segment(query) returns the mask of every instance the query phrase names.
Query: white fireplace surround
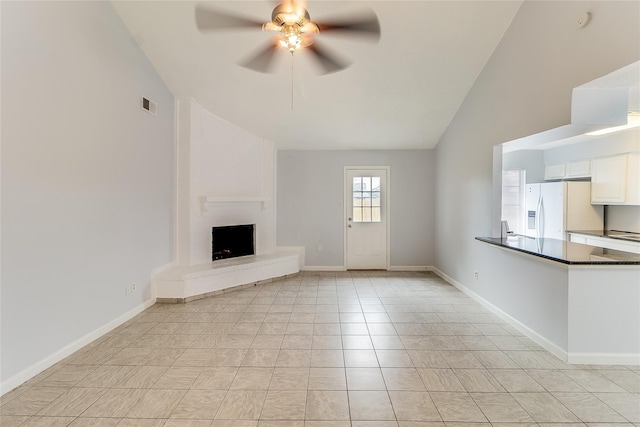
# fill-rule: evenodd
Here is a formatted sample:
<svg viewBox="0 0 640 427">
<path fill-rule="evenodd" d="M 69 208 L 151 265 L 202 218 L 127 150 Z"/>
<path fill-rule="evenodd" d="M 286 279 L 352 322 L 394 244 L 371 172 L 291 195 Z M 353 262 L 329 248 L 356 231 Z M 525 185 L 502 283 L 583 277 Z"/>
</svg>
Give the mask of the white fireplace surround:
<svg viewBox="0 0 640 427">
<path fill-rule="evenodd" d="M 174 267 L 160 274 L 154 279 L 155 283 L 156 299 L 160 302 L 186 302 L 190 300 L 213 295 L 225 290 L 239 286 L 254 284 L 289 275 L 299 272 L 299 253 L 287 251 L 261 255 L 247 256 L 222 260 L 191 266 Z"/>
<path fill-rule="evenodd" d="M 301 257 L 298 252 L 278 251 L 275 245 L 274 179 L 275 150 L 273 144 L 234 126 L 206 111 L 191 98 L 176 98 L 177 130 L 176 169 L 176 205 L 174 235 L 175 249 L 174 266 L 153 277 L 154 291 L 157 299 L 184 301 L 237 286 L 250 284 L 296 273 L 300 270 Z M 238 224 L 255 224 L 255 255 L 212 262 L 211 227 L 234 225 Z"/>
</svg>

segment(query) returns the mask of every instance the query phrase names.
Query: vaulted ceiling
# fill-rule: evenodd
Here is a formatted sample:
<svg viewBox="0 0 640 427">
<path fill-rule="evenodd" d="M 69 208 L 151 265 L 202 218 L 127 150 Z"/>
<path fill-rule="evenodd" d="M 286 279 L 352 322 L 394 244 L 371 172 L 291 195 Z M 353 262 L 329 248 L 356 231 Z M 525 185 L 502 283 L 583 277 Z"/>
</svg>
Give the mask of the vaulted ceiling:
<svg viewBox="0 0 640 427">
<path fill-rule="evenodd" d="M 343 71 L 322 75 L 307 51 L 298 51 L 292 56 L 285 50 L 279 52 L 273 74 L 264 74 L 243 68 L 237 64 L 264 47 L 272 36 L 257 29 L 199 32 L 195 22 L 195 9 L 198 4 L 268 22 L 276 3 L 272 1 L 224 1 L 204 2 L 147 0 L 143 1 L 114 1 L 113 5 L 132 35 L 175 96 L 192 97 L 207 110 L 227 121 L 258 136 L 274 142 L 279 149 L 403 149 L 434 148 L 521 6 L 521 1 L 353 1 L 310 1 L 305 4 L 313 20 L 350 15 L 366 8 L 372 9 L 378 17 L 381 28 L 380 41 L 375 43 L 338 34 L 319 34 L 318 39 L 324 46 L 352 64 Z"/>
</svg>

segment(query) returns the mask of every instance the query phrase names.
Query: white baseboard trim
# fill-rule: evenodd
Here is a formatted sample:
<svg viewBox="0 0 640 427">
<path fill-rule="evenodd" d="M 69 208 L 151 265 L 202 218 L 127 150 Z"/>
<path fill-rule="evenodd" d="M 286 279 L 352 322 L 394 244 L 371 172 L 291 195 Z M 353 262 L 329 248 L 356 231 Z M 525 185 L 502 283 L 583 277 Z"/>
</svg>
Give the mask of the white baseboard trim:
<svg viewBox="0 0 640 427">
<path fill-rule="evenodd" d="M 338 272 L 347 271 L 346 267 L 344 266 L 304 266 L 299 270 L 304 271 L 334 271 Z"/>
<path fill-rule="evenodd" d="M 542 347 L 563 361 L 570 363 L 579 363 L 569 361 L 567 351 L 558 346 L 509 315 L 460 283 L 437 268 L 433 268 L 434 273 L 479 303 L 483 306 L 518 330 Z"/>
<path fill-rule="evenodd" d="M 401 271 L 409 272 L 415 272 L 434 271 L 434 266 L 390 266 L 388 270 L 389 271 L 403 272 Z M 303 266 L 300 271 L 347 271 L 347 268 L 344 266 Z"/>
<path fill-rule="evenodd" d="M 388 270 L 388 271 L 407 272 L 416 272 L 433 271 L 435 267 L 431 266 L 390 266 Z"/>
<path fill-rule="evenodd" d="M 133 308 L 127 312 L 110 321 L 106 324 L 87 334 L 75 341 L 18 373 L 0 384 L 0 395 L 3 395 L 44 371 L 80 349 L 134 317 L 155 304 L 155 298 L 152 298 Z"/>
<path fill-rule="evenodd" d="M 567 362 L 571 364 L 584 364 L 607 365 L 640 365 L 640 358 L 638 354 L 612 353 L 568 353 L 568 357 Z"/>
</svg>

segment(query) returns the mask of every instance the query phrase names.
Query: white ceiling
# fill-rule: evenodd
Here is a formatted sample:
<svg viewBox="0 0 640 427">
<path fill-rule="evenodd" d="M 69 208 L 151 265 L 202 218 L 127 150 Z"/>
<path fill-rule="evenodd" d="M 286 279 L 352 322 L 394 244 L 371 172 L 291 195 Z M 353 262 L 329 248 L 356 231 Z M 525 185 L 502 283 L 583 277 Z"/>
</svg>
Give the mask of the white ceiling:
<svg viewBox="0 0 640 427">
<path fill-rule="evenodd" d="M 313 1 L 305 3 L 313 21 L 336 17 L 370 7 L 379 17 L 382 34 L 378 44 L 339 35 L 319 34 L 318 41 L 352 63 L 350 67 L 337 73 L 321 75 L 306 51 L 295 52 L 292 77 L 291 56 L 283 50 L 273 74 L 263 74 L 240 67 L 236 64 L 263 47 L 272 36 L 259 30 L 238 30 L 202 33 L 197 30 L 194 17 L 195 1 L 113 1 L 114 7 L 133 36 L 174 95 L 192 97 L 207 110 L 227 121 L 258 136 L 274 142 L 279 149 L 403 149 L 434 148 L 511 22 L 522 1 L 381 1 L 375 2 Z M 208 2 L 212 7 L 269 22 L 275 1 L 260 1 L 222 1 Z"/>
</svg>

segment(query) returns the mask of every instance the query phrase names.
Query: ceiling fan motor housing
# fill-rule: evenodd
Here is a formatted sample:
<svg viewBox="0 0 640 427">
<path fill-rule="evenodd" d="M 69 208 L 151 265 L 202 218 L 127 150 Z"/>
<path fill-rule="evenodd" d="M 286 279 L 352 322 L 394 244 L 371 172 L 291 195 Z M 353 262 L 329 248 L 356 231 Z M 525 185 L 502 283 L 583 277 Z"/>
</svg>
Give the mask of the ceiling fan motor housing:
<svg viewBox="0 0 640 427">
<path fill-rule="evenodd" d="M 310 16 L 307 10 L 304 8 L 291 3 L 277 5 L 272 12 L 272 22 L 278 26 L 298 24 L 298 26 L 302 27 L 310 20 Z"/>
</svg>

